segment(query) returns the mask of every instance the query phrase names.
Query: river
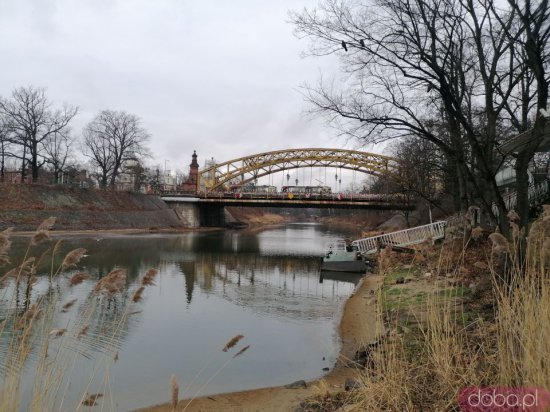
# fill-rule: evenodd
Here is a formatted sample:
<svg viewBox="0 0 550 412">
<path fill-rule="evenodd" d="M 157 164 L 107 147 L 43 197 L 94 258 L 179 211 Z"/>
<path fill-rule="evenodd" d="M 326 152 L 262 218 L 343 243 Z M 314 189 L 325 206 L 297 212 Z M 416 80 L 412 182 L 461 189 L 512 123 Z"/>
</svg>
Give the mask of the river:
<svg viewBox="0 0 550 412">
<path fill-rule="evenodd" d="M 56 395 L 51 404 L 64 410 L 75 410 L 83 393 L 103 393 L 104 410 L 122 411 L 170 401 L 169 378 L 174 373 L 180 382 L 180 398 L 286 384 L 296 380 L 318 378 L 335 362 L 339 349 L 337 326 L 343 305 L 358 280 L 356 276 L 320 276 L 320 259 L 328 244 L 349 234 L 318 224 L 290 224 L 256 232 L 240 231 L 197 232 L 184 234 L 108 235 L 93 237 L 67 237 L 62 240 L 55 267 L 67 251 L 80 247 L 87 248 L 87 255 L 74 270 L 59 275 L 50 283 L 46 274 L 40 277 L 34 288 L 34 299 L 47 293 L 56 306 L 41 334 L 35 331 L 37 346 L 49 336 L 49 357 L 59 364 L 52 376 Z M 99 297 L 92 290 L 98 279 L 117 266 L 128 270 L 127 291 L 111 298 Z M 41 369 L 40 354 L 35 351 L 27 364 L 22 380 L 22 411 L 29 404 L 35 371 Z M 131 298 L 142 276 L 150 267 L 159 269 L 154 286 L 146 287 L 141 302 L 133 303 Z M 0 315 L 6 316 L 22 300 L 21 291 L 16 302 L 12 297 L 15 290 L 13 284 L 0 292 Z M 67 278 L 77 271 L 86 271 L 93 277 L 71 288 Z M 10 339 L 7 326 L 0 341 L 0 356 L 7 358 Z M 237 333 L 245 336 L 233 349 L 223 353 L 224 344 Z M 47 333 L 54 328 L 68 329 L 64 335 L 56 338 Z M 75 304 L 65 312 L 60 311 L 61 305 L 75 299 Z M 28 239 L 15 244 L 21 256 Z M 89 324 L 87 333 L 79 337 L 77 332 Z M 241 356 L 232 357 L 241 349 L 250 346 Z"/>
</svg>

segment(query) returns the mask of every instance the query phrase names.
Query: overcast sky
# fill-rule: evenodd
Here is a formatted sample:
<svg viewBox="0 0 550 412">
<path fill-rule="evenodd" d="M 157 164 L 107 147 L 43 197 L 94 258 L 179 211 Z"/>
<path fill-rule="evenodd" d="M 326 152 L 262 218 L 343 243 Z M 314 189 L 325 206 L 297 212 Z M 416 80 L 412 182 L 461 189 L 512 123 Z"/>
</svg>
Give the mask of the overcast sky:
<svg viewBox="0 0 550 412">
<path fill-rule="evenodd" d="M 318 119 L 312 119 L 303 113 L 308 107 L 297 89 L 305 82 L 314 83 L 322 72 L 327 77 L 337 75 L 337 63 L 334 58 L 301 58 L 299 54 L 308 47 L 308 41 L 296 39 L 288 22 L 288 11 L 316 6 L 318 0 L 236 0 L 230 1 L 152 0 L 0 0 L 0 95 L 8 97 L 14 87 L 30 85 L 47 88 L 48 97 L 58 106 L 65 103 L 79 106 L 80 111 L 72 126 L 76 134 L 101 109 L 124 110 L 139 116 L 152 137 L 149 145 L 154 155 L 153 164 L 186 170 L 193 149 L 197 150 L 201 165 L 207 157 L 222 161 L 259 152 L 296 147 L 344 147 L 347 142 Z"/>
</svg>

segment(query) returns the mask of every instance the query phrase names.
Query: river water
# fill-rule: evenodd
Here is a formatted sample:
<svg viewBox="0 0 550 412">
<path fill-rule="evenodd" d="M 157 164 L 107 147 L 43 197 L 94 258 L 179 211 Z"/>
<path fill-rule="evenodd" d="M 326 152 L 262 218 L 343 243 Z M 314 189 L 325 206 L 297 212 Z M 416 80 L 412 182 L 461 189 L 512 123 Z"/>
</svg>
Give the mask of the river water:
<svg viewBox="0 0 550 412">
<path fill-rule="evenodd" d="M 334 365 L 339 349 L 337 326 L 343 305 L 358 280 L 356 276 L 320 276 L 320 260 L 327 244 L 349 234 L 318 224 L 290 224 L 253 233 L 246 231 L 230 231 L 145 235 L 110 235 L 93 238 L 71 237 L 63 239 L 58 255 L 62 258 L 66 252 L 77 247 L 87 248 L 87 255 L 76 269 L 56 276 L 51 283 L 46 275 L 40 277 L 34 289 L 34 297 L 47 294 L 56 305 L 42 331 L 34 334 L 39 344 L 49 338 L 49 358 L 60 364 L 48 380 L 55 383 L 55 409 L 74 411 L 83 393 L 103 393 L 104 410 L 122 411 L 170 401 L 169 378 L 174 373 L 180 382 L 180 398 L 285 384 L 301 379 L 313 379 L 324 375 L 323 369 Z M 93 288 L 98 279 L 117 266 L 128 270 L 127 291 L 110 298 L 98 297 Z M 22 410 L 29 404 L 34 375 L 44 362 L 39 362 L 40 355 L 34 352 L 23 375 Z M 142 300 L 137 303 L 130 301 L 141 277 L 150 267 L 160 270 L 154 285 L 145 289 Z M 13 298 L 16 289 L 12 285 L 0 290 L 0 315 L 6 314 L 23 300 L 20 291 L 16 302 Z M 77 271 L 88 271 L 93 277 L 77 286 L 69 287 L 67 279 Z M 8 357 L 10 339 L 7 326 L 0 341 L 0 359 Z M 238 334 L 245 335 L 236 347 L 227 352 L 221 350 L 229 339 Z M 63 336 L 54 338 L 47 333 L 54 328 L 68 329 Z M 60 311 L 61 305 L 75 298 L 77 303 L 65 312 Z M 232 358 L 236 353 L 247 345 L 251 345 L 242 355 Z M 78 337 L 78 331 L 87 325 L 87 333 Z"/>
</svg>

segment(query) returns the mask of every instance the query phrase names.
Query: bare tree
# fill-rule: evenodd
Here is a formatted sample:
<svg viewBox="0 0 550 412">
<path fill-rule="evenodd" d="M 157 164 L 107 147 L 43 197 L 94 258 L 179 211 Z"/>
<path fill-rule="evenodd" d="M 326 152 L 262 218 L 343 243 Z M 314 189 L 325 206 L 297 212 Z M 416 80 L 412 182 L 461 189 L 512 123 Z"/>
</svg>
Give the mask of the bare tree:
<svg viewBox="0 0 550 412">
<path fill-rule="evenodd" d="M 529 187 L 528 170 L 531 161 L 544 139 L 545 129 L 548 125 L 549 119 L 542 115 L 541 111 L 547 109 L 550 80 L 548 69 L 550 62 L 550 5 L 548 0 L 533 1 L 529 0 L 508 0 L 509 5 L 518 18 L 518 24 L 517 35 L 512 31 L 507 32 L 510 39 L 514 44 L 516 52 L 514 56 L 523 74 L 519 102 L 516 106 L 516 111 L 510 110 L 510 119 L 519 132 L 525 132 L 532 126 L 530 139 L 518 148 L 515 163 L 515 167 L 517 183 L 517 211 L 520 217 L 520 226 L 528 229 L 529 204 L 528 191 Z M 498 12 L 494 6 L 492 10 L 498 17 Z"/>
<path fill-rule="evenodd" d="M 123 161 L 129 156 L 145 156 L 149 153 L 144 144 L 149 140 L 149 134 L 141 125 L 140 119 L 136 116 L 123 111 L 103 110 L 84 128 L 84 153 L 98 170 L 98 181 L 102 187 L 110 186 L 114 187 L 115 181 L 120 172 Z"/>
<path fill-rule="evenodd" d="M 7 119 L 10 136 L 9 140 L 14 144 L 18 145 L 21 149 L 18 155 L 22 162 L 22 177 L 24 181 L 26 167 L 30 165 L 33 181 L 38 180 L 39 169 L 45 164 L 47 156 L 44 152 L 44 144 L 52 135 L 64 132 L 78 111 L 78 107 L 65 106 L 61 109 L 51 110 L 51 104 L 45 94 L 45 89 L 30 86 L 14 89 L 11 99 L 0 99 L 0 113 Z"/>
<path fill-rule="evenodd" d="M 9 149 L 9 131 L 7 122 L 2 114 L 0 114 L 0 182 L 3 182 L 5 179 L 5 170 L 7 158 L 10 156 Z"/>
<path fill-rule="evenodd" d="M 405 136 L 415 136 L 433 143 L 455 164 L 463 209 L 468 206 L 468 193 L 473 193 L 489 218 L 495 222 L 497 217 L 492 210 L 493 201 L 498 207 L 499 224 L 502 232 L 507 232 L 506 209 L 495 179 L 496 173 L 503 159 L 496 155 L 495 149 L 503 138 L 501 131 L 509 96 L 520 89 L 525 76 L 524 68 L 514 64 L 513 46 L 523 30 L 516 10 L 499 10 L 497 19 L 492 0 L 379 0 L 371 4 L 333 0 L 324 0 L 317 10 L 306 10 L 291 15 L 298 35 L 312 38 L 309 54 L 317 56 L 338 53 L 348 76 L 343 90 L 322 81 L 316 87 L 306 86 L 305 94 L 315 111 L 324 115 L 345 133 L 372 143 Z M 444 125 L 444 130 L 432 128 L 434 121 Z"/>
<path fill-rule="evenodd" d="M 54 177 L 54 183 L 58 185 L 65 166 L 70 155 L 71 147 L 74 142 L 69 129 L 64 131 L 51 134 L 48 139 L 44 141 L 43 145 L 45 154 L 45 160 L 51 167 Z"/>
</svg>

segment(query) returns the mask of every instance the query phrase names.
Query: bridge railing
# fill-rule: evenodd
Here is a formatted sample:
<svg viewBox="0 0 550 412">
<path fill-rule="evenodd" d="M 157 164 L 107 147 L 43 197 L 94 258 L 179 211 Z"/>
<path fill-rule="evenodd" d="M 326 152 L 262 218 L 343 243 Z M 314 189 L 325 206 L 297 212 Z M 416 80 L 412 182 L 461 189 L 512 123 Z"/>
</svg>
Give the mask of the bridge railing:
<svg viewBox="0 0 550 412">
<path fill-rule="evenodd" d="M 293 200 L 311 201 L 316 200 L 329 200 L 366 201 L 381 202 L 404 203 L 410 203 L 411 199 L 402 194 L 366 194 L 344 193 L 317 194 L 313 193 L 295 193 L 279 192 L 263 193 L 241 192 L 200 192 L 196 195 L 201 198 L 222 199 L 270 199 Z"/>
<path fill-rule="evenodd" d="M 377 252 L 381 247 L 390 245 L 404 247 L 421 243 L 429 239 L 435 240 L 444 238 L 445 232 L 446 221 L 440 221 L 421 226 L 371 237 L 356 240 L 351 243 L 357 246 L 358 250 L 365 254 L 369 254 Z"/>
<path fill-rule="evenodd" d="M 537 184 L 530 184 L 528 191 L 529 205 L 535 206 L 539 204 L 550 192 L 550 185 L 548 181 L 544 181 Z M 507 210 L 512 210 L 516 208 L 517 204 L 517 192 L 513 191 L 503 195 L 503 199 Z M 493 205 L 493 213 L 498 217 L 498 209 L 496 205 Z"/>
</svg>

